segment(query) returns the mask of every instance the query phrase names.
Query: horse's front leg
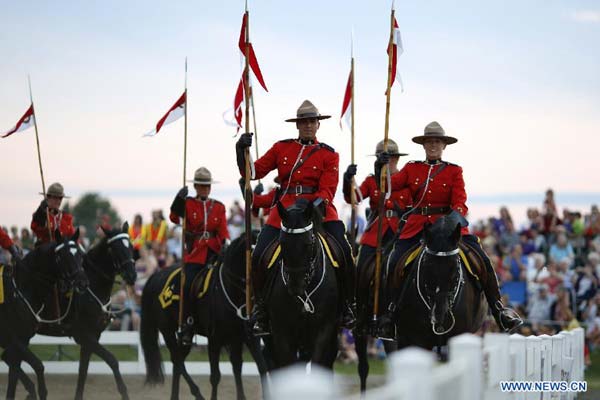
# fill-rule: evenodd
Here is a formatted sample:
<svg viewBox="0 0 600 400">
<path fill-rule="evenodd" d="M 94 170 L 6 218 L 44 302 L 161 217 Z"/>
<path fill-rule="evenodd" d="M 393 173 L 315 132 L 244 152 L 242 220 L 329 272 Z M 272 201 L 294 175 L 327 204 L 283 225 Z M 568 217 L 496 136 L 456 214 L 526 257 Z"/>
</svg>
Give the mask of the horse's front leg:
<svg viewBox="0 0 600 400">
<path fill-rule="evenodd" d="M 217 398 L 218 384 L 220 383 L 221 375 L 219 365 L 220 357 L 220 353 L 222 345 L 221 341 L 215 336 L 211 336 L 208 340 L 208 351 L 209 355 L 210 369 L 211 395 L 211 400 L 216 400 Z"/>
<path fill-rule="evenodd" d="M 82 400 L 83 398 L 84 389 L 87 376 L 91 352 L 86 345 L 81 345 L 80 350 L 80 356 L 78 376 L 75 398 L 77 400 Z"/>
<path fill-rule="evenodd" d="M 119 364 L 114 355 L 98 342 L 94 340 L 91 340 L 86 343 L 87 348 L 89 346 L 90 351 L 96 354 L 105 361 L 112 371 L 116 382 L 117 388 L 123 400 L 128 400 L 129 398 L 127 388 L 124 382 L 121 374 L 119 368 Z"/>
</svg>

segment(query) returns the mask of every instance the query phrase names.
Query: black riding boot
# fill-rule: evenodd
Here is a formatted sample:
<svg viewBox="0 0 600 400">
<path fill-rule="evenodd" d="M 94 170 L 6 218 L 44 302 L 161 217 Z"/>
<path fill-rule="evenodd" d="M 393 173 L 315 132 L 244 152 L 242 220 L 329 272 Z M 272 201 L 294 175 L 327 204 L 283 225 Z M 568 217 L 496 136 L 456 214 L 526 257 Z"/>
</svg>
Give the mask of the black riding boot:
<svg viewBox="0 0 600 400">
<path fill-rule="evenodd" d="M 252 314 L 251 319 L 252 332 L 254 336 L 266 336 L 271 334 L 270 325 L 267 312 L 265 308 L 266 306 L 262 296 L 256 296 L 256 301 L 253 310 Z"/>
<path fill-rule="evenodd" d="M 183 346 L 190 346 L 193 344 L 194 330 L 194 319 L 192 316 L 188 316 L 181 328 L 181 329 L 176 332 L 176 335 L 178 343 Z"/>
<path fill-rule="evenodd" d="M 502 303 L 495 272 L 491 266 L 488 266 L 486 262 L 486 266 L 488 277 L 488 282 L 483 287 L 484 293 L 492 313 L 499 328 L 504 332 L 513 333 L 516 329 L 524 323 L 516 311 L 506 306 Z"/>
<path fill-rule="evenodd" d="M 400 295 L 400 289 L 389 289 L 388 293 L 389 300 L 383 314 L 378 320 L 375 329 L 375 336 L 382 340 L 389 341 L 395 340 L 396 336 L 396 328 L 394 315 L 396 310 L 398 299 Z"/>
</svg>

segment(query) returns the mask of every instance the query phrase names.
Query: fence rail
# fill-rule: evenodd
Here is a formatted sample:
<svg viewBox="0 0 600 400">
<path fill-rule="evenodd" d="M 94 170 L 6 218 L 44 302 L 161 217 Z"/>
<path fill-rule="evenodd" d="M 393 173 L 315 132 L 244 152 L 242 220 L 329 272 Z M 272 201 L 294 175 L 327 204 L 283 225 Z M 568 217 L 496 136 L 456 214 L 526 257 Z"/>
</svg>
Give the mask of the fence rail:
<svg viewBox="0 0 600 400">
<path fill-rule="evenodd" d="M 145 375 L 145 361 L 138 331 L 104 331 L 100 338 L 100 344 L 105 345 L 128 345 L 137 348 L 137 361 L 119 361 L 119 367 L 122 374 L 127 375 Z M 79 361 L 44 361 L 45 374 L 78 374 Z M 73 339 L 65 337 L 55 337 L 35 334 L 30 343 L 34 345 L 54 345 L 58 346 L 77 345 Z M 199 375 L 210 375 L 210 369 L 209 362 L 190 361 L 185 364 L 189 373 Z M 104 361 L 90 361 L 89 368 L 89 374 L 107 374 L 112 375 L 112 371 Z M 258 370 L 253 362 L 243 363 L 243 375 L 258 376 Z M 220 366 L 221 373 L 225 375 L 232 375 L 231 363 L 221 361 Z M 195 339 L 197 345 L 207 346 L 207 338 L 197 335 Z M 170 375 L 172 371 L 172 363 L 165 361 L 163 365 L 165 373 Z M 8 373 L 8 368 L 5 363 L 0 363 L 0 373 Z M 27 363 L 22 363 L 25 372 L 33 372 Z M 161 334 L 159 335 L 161 345 L 165 344 Z"/>
</svg>

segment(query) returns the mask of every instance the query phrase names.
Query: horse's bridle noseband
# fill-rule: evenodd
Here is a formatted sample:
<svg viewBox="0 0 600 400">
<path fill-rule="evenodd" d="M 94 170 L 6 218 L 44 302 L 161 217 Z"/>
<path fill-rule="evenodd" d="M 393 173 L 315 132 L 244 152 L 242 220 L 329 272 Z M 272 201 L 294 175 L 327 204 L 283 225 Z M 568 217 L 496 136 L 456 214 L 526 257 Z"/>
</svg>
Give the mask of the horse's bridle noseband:
<svg viewBox="0 0 600 400">
<path fill-rule="evenodd" d="M 425 245 L 424 250 L 427 254 L 429 254 L 435 256 L 442 257 L 446 257 L 455 255 L 459 254 L 459 250 L 460 251 L 458 247 L 456 249 L 449 251 L 442 251 L 436 252 L 430 249 L 426 246 Z"/>
<path fill-rule="evenodd" d="M 305 227 L 301 228 L 293 228 L 295 229 L 285 227 L 282 222 L 281 226 L 281 230 L 286 233 L 291 234 L 300 234 L 308 232 L 313 229 L 313 223 L 311 222 L 310 224 Z"/>
</svg>

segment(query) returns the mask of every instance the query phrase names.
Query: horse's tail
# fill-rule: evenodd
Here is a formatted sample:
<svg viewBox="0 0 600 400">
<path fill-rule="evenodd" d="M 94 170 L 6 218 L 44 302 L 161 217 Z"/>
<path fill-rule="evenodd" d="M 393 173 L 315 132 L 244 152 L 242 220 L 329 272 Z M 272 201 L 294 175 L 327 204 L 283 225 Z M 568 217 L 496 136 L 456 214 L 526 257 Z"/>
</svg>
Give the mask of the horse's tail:
<svg viewBox="0 0 600 400">
<path fill-rule="evenodd" d="M 147 282 L 143 290 L 141 302 L 141 320 L 140 335 L 141 343 L 144 354 L 146 366 L 146 383 L 151 385 L 164 383 L 164 373 L 158 339 L 158 320 L 159 310 L 154 309 L 155 305 L 154 299 L 157 294 L 152 289 L 154 285 L 152 284 L 158 275 L 153 275 Z"/>
</svg>

